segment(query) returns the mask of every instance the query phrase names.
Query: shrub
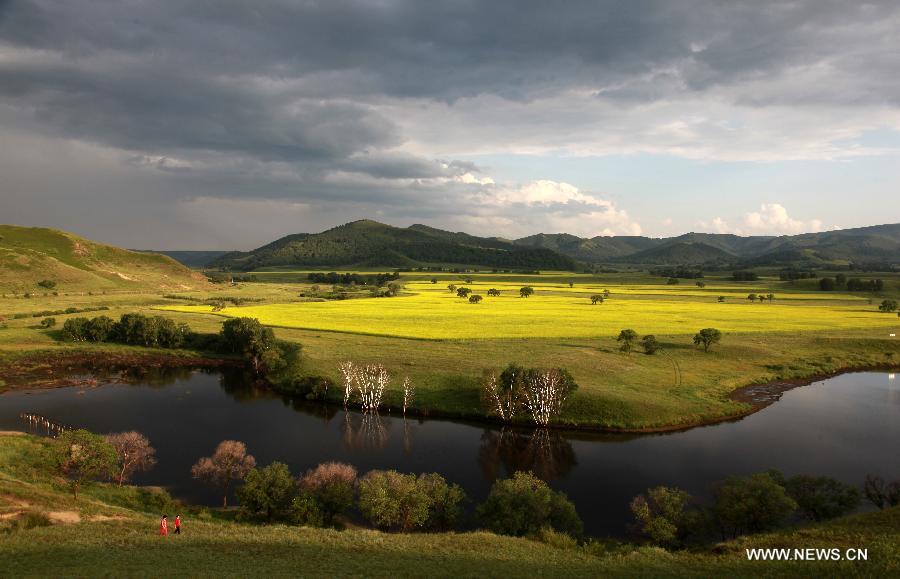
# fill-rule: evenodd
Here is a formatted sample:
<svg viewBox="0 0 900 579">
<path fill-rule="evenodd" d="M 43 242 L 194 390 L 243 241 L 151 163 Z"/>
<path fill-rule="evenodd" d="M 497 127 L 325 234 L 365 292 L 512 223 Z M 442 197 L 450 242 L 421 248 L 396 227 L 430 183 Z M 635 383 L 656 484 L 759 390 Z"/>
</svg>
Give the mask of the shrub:
<svg viewBox="0 0 900 579">
<path fill-rule="evenodd" d="M 710 513 L 724 538 L 733 538 L 743 534 L 761 532 L 777 528 L 782 524 L 788 516 L 796 510 L 798 504 L 786 494 L 785 488 L 778 484 L 778 477 L 770 473 L 759 473 L 746 477 L 731 477 L 718 484 L 714 491 L 715 503 Z"/>
<path fill-rule="evenodd" d="M 297 484 L 286 465 L 280 462 L 274 462 L 261 469 L 255 468 L 249 471 L 244 480 L 244 484 L 236 490 L 236 495 L 242 506 L 242 517 L 267 522 L 284 521 L 289 519 L 293 513 L 293 502 L 298 494 Z"/>
<path fill-rule="evenodd" d="M 645 354 L 651 355 L 655 354 L 660 348 L 660 344 L 659 343 L 654 335 L 645 335 L 641 341 L 641 345 L 644 350 Z"/>
<path fill-rule="evenodd" d="M 359 480 L 359 506 L 362 513 L 373 525 L 386 529 L 395 529 L 406 532 L 416 529 L 426 529 L 443 530 L 453 528 L 460 516 L 460 504 L 466 497 L 460 486 L 448 484 L 442 476 L 436 473 L 417 475 L 400 473 L 391 471 L 371 471 Z"/>
<path fill-rule="evenodd" d="M 900 480 L 895 481 L 886 484 L 884 480 L 880 477 L 871 475 L 867 475 L 864 484 L 864 494 L 869 501 L 879 509 L 900 505 Z"/>
<path fill-rule="evenodd" d="M 56 287 L 56 282 L 51 280 L 45 280 L 38 281 L 37 285 L 44 288 L 48 289 L 52 289 Z"/>
<path fill-rule="evenodd" d="M 77 318 L 71 318 L 65 321 L 62 330 L 62 335 L 65 340 L 70 341 L 87 341 L 87 327 L 90 321 L 87 318 L 79 317 Z"/>
<path fill-rule="evenodd" d="M 333 525 L 336 517 L 345 513 L 353 506 L 357 483 L 357 471 L 352 465 L 335 462 L 321 464 L 307 472 L 299 481 L 300 490 L 310 499 L 316 502 L 318 517 L 322 524 Z"/>
<path fill-rule="evenodd" d="M 301 490 L 299 494 L 294 498 L 291 504 L 291 518 L 294 523 L 306 526 L 321 527 L 325 525 L 325 521 L 322 513 L 320 504 L 312 494 Z"/>
<path fill-rule="evenodd" d="M 816 477 L 804 475 L 799 475 L 787 479 L 784 485 L 788 496 L 792 498 L 798 505 L 797 513 L 812 521 L 822 521 L 839 517 L 848 514 L 857 508 L 861 501 L 861 494 L 858 489 L 829 477 Z"/>
<path fill-rule="evenodd" d="M 646 538 L 653 543 L 664 547 L 677 547 L 683 544 L 684 539 L 691 530 L 696 522 L 696 517 L 693 513 L 686 510 L 691 495 L 681 489 L 658 486 L 648 490 L 646 495 L 639 495 L 633 499 L 630 505 L 631 510 L 637 522 L 638 531 Z"/>
<path fill-rule="evenodd" d="M 496 480 L 486 501 L 477 507 L 476 513 L 480 523 L 495 533 L 518 536 L 533 535 L 538 533 L 542 528 L 547 527 L 575 536 L 580 536 L 584 525 L 578 516 L 574 506 L 563 493 L 554 492 L 544 481 L 537 478 L 530 472 L 516 472 L 512 478 Z"/>
<path fill-rule="evenodd" d="M 57 323 L 55 318 L 51 317 L 47 317 L 42 320 L 40 324 L 42 328 L 44 328 L 48 329 L 54 327 Z"/>
</svg>

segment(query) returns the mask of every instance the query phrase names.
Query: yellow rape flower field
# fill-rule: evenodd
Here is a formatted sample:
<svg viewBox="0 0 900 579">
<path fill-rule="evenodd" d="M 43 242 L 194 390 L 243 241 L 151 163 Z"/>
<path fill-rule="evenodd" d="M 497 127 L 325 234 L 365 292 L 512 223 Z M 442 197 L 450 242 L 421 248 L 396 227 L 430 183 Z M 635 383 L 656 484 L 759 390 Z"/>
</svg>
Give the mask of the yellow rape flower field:
<svg viewBox="0 0 900 579">
<path fill-rule="evenodd" d="M 655 285 L 641 286 L 577 285 L 571 288 L 566 284 L 531 284 L 536 293 L 527 299 L 518 296 L 519 285 L 477 282 L 464 285 L 485 298 L 480 304 L 472 304 L 450 292 L 443 284 L 413 282 L 406 285 L 403 295 L 392 298 L 313 302 L 279 303 L 226 308 L 214 314 L 230 317 L 254 317 L 269 326 L 434 340 L 456 340 L 522 338 L 577 338 L 615 336 L 622 328 L 632 328 L 642 334 L 691 335 L 701 328 L 714 327 L 724 332 L 780 332 L 861 328 L 897 328 L 897 316 L 883 314 L 862 298 L 847 295 L 787 294 L 779 294 L 773 302 L 748 302 L 746 287 L 680 288 Z M 209 305 L 171 305 L 157 308 L 163 310 L 190 313 L 214 313 Z M 602 304 L 592 305 L 588 296 L 608 288 L 612 295 Z M 502 290 L 500 297 L 487 297 L 486 292 L 490 287 Z M 726 303 L 718 303 L 717 295 L 727 295 Z"/>
</svg>

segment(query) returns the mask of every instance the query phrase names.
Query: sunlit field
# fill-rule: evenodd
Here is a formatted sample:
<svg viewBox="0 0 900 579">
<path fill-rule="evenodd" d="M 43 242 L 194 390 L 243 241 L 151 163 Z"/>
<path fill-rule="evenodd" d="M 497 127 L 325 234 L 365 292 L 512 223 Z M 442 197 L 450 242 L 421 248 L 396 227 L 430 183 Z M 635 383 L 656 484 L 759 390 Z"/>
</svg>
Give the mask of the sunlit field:
<svg viewBox="0 0 900 579">
<path fill-rule="evenodd" d="M 747 301 L 748 287 L 730 286 L 699 288 L 687 286 L 577 284 L 573 287 L 560 282 L 532 283 L 535 293 L 529 299 L 518 296 L 519 284 L 475 281 L 468 285 L 457 280 L 456 285 L 466 285 L 485 300 L 475 305 L 449 291 L 445 283 L 413 282 L 406 284 L 404 294 L 393 298 L 254 305 L 225 308 L 215 314 L 231 317 L 245 316 L 257 318 L 264 324 L 283 327 L 439 340 L 515 338 L 576 338 L 610 336 L 625 328 L 632 328 L 642 334 L 690 335 L 705 327 L 714 327 L 724 332 L 785 332 L 823 329 L 897 327 L 897 316 L 882 313 L 862 298 L 846 295 L 803 293 L 776 294 L 775 301 L 759 303 Z M 170 305 L 159 309 L 193 313 L 213 312 L 207 305 Z M 589 296 L 610 289 L 610 297 L 601 304 L 592 305 Z M 487 297 L 489 287 L 501 290 L 500 297 Z M 727 296 L 724 303 L 717 302 L 720 295 Z"/>
</svg>

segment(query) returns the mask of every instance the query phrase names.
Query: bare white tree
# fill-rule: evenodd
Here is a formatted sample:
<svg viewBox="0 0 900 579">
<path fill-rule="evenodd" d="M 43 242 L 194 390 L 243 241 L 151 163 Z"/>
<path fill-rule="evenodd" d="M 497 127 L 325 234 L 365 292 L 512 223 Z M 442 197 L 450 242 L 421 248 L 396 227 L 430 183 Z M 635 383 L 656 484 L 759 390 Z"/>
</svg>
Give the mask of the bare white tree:
<svg viewBox="0 0 900 579">
<path fill-rule="evenodd" d="M 497 416 L 502 421 L 507 422 L 511 420 L 516 413 L 518 406 L 518 393 L 515 388 L 503 388 L 496 373 L 492 372 L 487 372 L 483 378 L 481 395 L 483 403 L 489 414 Z"/>
<path fill-rule="evenodd" d="M 567 396 L 566 382 L 561 372 L 556 369 L 549 369 L 529 373 L 528 377 L 524 381 L 522 392 L 525 407 L 531 415 L 535 423 L 540 426 L 547 426 L 553 417 L 559 414 Z"/>
<path fill-rule="evenodd" d="M 354 393 L 363 412 L 377 412 L 380 406 L 384 392 L 390 380 L 390 375 L 382 364 L 357 365 L 351 361 L 340 363 L 339 369 L 344 379 L 344 396 L 345 406 L 349 404 L 351 398 Z"/>
<path fill-rule="evenodd" d="M 403 415 L 405 416 L 414 398 L 415 394 L 415 386 L 411 382 L 409 377 L 408 376 L 404 378 L 403 387 Z"/>
</svg>

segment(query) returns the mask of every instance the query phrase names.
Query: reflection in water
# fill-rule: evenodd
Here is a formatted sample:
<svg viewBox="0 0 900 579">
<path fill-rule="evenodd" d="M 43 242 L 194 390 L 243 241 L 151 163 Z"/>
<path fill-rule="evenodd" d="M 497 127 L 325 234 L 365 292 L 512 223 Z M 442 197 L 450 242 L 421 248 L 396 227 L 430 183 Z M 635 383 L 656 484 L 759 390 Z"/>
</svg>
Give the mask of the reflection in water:
<svg viewBox="0 0 900 579">
<path fill-rule="evenodd" d="M 388 428 L 390 423 L 386 422 L 376 413 L 368 413 L 358 414 L 345 411 L 342 429 L 342 445 L 349 450 L 379 450 L 385 447 L 388 441 Z"/>
<path fill-rule="evenodd" d="M 516 471 L 531 471 L 542 480 L 549 481 L 566 476 L 577 463 L 574 450 L 569 442 L 559 432 L 548 429 L 536 429 L 532 431 L 526 431 L 504 428 L 500 430 L 485 429 L 482 434 L 478 454 L 478 462 L 485 477 L 491 480 L 510 475 Z M 501 465 L 505 472 L 498 472 Z"/>
</svg>

